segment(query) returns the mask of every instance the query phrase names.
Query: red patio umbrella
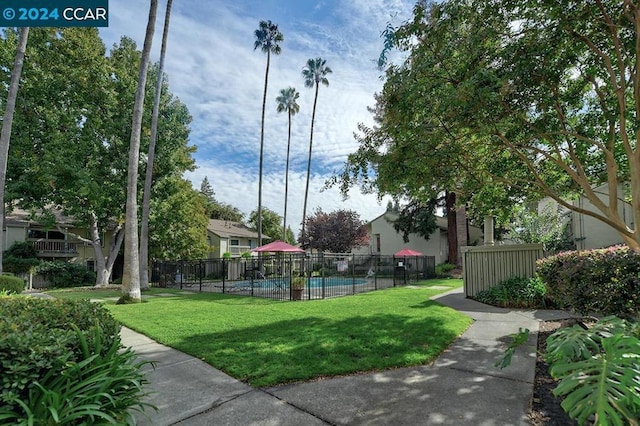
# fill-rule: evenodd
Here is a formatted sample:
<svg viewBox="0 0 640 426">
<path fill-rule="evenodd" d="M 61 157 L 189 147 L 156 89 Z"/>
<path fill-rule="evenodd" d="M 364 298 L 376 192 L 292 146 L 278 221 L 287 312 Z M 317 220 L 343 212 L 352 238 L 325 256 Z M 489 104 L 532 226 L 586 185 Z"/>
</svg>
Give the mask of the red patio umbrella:
<svg viewBox="0 0 640 426">
<path fill-rule="evenodd" d="M 399 251 L 394 254 L 395 257 L 400 257 L 417 256 L 421 256 L 424 254 L 423 253 L 410 249 L 406 248 Z"/>
<path fill-rule="evenodd" d="M 305 251 L 299 247 L 294 246 L 283 241 L 277 240 L 262 246 L 253 249 L 252 251 L 257 252 L 276 252 L 299 253 L 304 253 Z"/>
</svg>

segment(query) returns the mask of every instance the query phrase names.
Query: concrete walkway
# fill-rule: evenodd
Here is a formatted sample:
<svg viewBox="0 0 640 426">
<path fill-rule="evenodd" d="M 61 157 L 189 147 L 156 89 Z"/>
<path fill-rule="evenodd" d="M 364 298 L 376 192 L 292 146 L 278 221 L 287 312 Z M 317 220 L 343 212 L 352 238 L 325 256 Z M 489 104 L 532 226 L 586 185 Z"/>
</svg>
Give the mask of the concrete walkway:
<svg viewBox="0 0 640 426">
<path fill-rule="evenodd" d="M 468 315 L 476 321 L 431 365 L 395 369 L 261 389 L 256 389 L 238 381 L 195 358 L 157 343 L 124 327 L 122 331 L 123 344 L 131 347 L 143 358 L 157 362 L 156 369 L 148 374 L 155 393 L 149 400 L 159 408 L 158 412 L 148 411 L 147 416 L 135 414 L 140 425 L 372 425 L 528 425 L 527 414 L 533 390 L 536 342 L 534 334 L 514 355 L 511 366 L 501 371 L 494 367 L 510 340 L 509 336 L 523 327 L 537 333 L 540 320 L 566 318 L 569 314 L 559 311 L 526 311 L 495 308 L 464 298 L 461 288 L 433 298 L 442 303 Z"/>
</svg>

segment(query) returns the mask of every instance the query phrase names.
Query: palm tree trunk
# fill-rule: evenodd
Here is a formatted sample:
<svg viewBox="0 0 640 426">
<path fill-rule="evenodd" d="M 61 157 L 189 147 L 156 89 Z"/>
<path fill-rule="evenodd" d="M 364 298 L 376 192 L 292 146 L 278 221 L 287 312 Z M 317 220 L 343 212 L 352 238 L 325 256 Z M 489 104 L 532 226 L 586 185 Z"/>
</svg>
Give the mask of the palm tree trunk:
<svg viewBox="0 0 640 426">
<path fill-rule="evenodd" d="M 150 53 L 154 32 L 157 8 L 157 0 L 151 0 L 149 15 L 141 59 L 140 68 L 133 113 L 129 153 L 126 210 L 124 264 L 122 286 L 122 293 L 129 296 L 135 302 L 141 302 L 140 283 L 140 271 L 138 242 L 137 193 L 138 168 L 141 132 L 144 105 L 145 89 Z"/>
<path fill-rule="evenodd" d="M 23 27 L 20 31 L 16 51 L 7 98 L 0 136 L 0 233 L 4 226 L 4 205 L 5 207 L 4 195 L 9 148 L 13 118 L 21 74 L 23 66 L 24 58 L 28 37 L 29 27 Z M 4 238 L 0 238 L 0 272 L 2 272 L 3 251 L 7 248 L 2 246 L 4 246 Z"/>
<path fill-rule="evenodd" d="M 147 289 L 149 286 L 148 261 L 148 232 L 150 209 L 150 199 L 157 134 L 158 120 L 163 80 L 164 66 L 171 10 L 172 4 L 172 0 L 168 0 L 166 7 L 165 17 L 158 73 L 155 97 L 152 114 L 152 120 L 150 140 L 146 168 L 140 231 L 140 248 L 139 252 L 140 266 L 140 289 Z"/>
<path fill-rule="evenodd" d="M 290 153 L 291 124 L 291 111 L 289 108 L 288 115 L 288 140 L 286 161 L 285 184 L 285 195 L 284 206 L 283 229 L 283 234 L 282 241 L 286 241 L 286 230 L 287 210 L 288 188 L 289 163 Z"/>
<path fill-rule="evenodd" d="M 263 159 L 264 137 L 264 127 L 266 103 L 268 80 L 268 76 L 270 64 L 270 51 L 267 51 L 267 62 L 265 74 L 264 88 L 262 109 L 261 130 L 260 150 L 259 159 L 259 182 L 258 205 L 258 219 L 257 223 L 258 241 L 258 246 L 262 246 L 262 191 L 263 169 Z"/>
<path fill-rule="evenodd" d="M 304 201 L 303 208 L 302 227 L 302 231 L 301 235 L 306 238 L 305 231 L 305 227 L 308 197 L 310 177 L 312 152 L 313 138 L 315 116 L 319 85 L 320 84 L 316 83 L 315 90 L 314 100 L 312 114 L 312 118 L 310 136 L 309 150 L 308 159 L 307 174 Z"/>
</svg>

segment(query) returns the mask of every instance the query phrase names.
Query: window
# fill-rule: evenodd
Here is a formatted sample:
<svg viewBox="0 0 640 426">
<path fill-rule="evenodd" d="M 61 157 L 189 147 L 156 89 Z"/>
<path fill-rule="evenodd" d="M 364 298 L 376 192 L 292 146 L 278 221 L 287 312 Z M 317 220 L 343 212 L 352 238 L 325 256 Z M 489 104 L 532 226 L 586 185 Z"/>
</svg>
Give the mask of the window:
<svg viewBox="0 0 640 426">
<path fill-rule="evenodd" d="M 52 240 L 65 240 L 65 235 L 62 233 L 58 231 L 48 231 L 47 235 L 48 233 L 47 239 Z"/>
<path fill-rule="evenodd" d="M 65 235 L 61 232 L 52 230 L 48 231 L 33 229 L 27 229 L 27 237 L 30 239 L 35 239 L 58 240 L 65 240 Z"/>
<path fill-rule="evenodd" d="M 233 246 L 239 246 L 239 240 L 237 239 L 231 239 L 230 241 L 230 245 Z"/>
<path fill-rule="evenodd" d="M 30 239 L 46 239 L 46 231 L 30 229 L 27 232 L 27 237 Z"/>
<path fill-rule="evenodd" d="M 381 250 L 381 244 L 380 235 L 378 234 L 374 237 L 376 237 L 376 252 L 378 252 L 378 254 Z"/>
<path fill-rule="evenodd" d="M 96 272 L 95 265 L 95 261 L 93 260 L 87 260 L 86 265 L 87 270 L 94 272 Z"/>
</svg>

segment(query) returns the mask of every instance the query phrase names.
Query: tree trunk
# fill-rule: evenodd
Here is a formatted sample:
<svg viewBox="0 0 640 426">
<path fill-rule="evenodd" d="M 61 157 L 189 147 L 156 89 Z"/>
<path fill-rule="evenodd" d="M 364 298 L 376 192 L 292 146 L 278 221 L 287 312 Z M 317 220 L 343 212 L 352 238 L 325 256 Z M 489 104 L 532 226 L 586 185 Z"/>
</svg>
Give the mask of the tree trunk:
<svg viewBox="0 0 640 426">
<path fill-rule="evenodd" d="M 141 132 L 144 104 L 145 89 L 149 59 L 155 25 L 157 6 L 157 0 L 151 0 L 149 15 L 141 59 L 139 75 L 132 120 L 132 127 L 129 151 L 126 210 L 124 264 L 122 287 L 122 293 L 129 296 L 135 302 L 141 302 L 140 281 L 139 249 L 138 245 L 137 192 L 138 168 Z"/>
<path fill-rule="evenodd" d="M 302 228 L 301 235 L 307 240 L 305 233 L 305 227 L 308 197 L 310 177 L 311 165 L 312 153 L 313 137 L 315 117 L 317 100 L 319 87 L 319 83 L 316 83 L 315 90 L 314 100 L 312 112 L 312 117 L 310 134 L 310 138 L 308 158 L 307 172 L 305 192 L 303 208 L 302 224 Z"/>
<path fill-rule="evenodd" d="M 91 239 L 90 243 L 94 251 L 94 256 L 96 264 L 96 280 L 95 287 L 101 287 L 107 285 L 109 278 L 105 273 L 105 258 L 102 249 L 102 244 L 96 218 L 94 214 L 89 214 L 89 225 L 88 229 Z"/>
<path fill-rule="evenodd" d="M 267 54 L 267 62 L 265 74 L 263 98 L 262 108 L 261 129 L 260 149 L 259 158 L 259 180 L 258 203 L 258 209 L 257 214 L 258 218 L 257 222 L 258 242 L 258 246 L 262 246 L 262 195 L 263 161 L 264 135 L 264 127 L 266 103 L 268 80 L 268 76 L 270 64 L 270 52 L 268 49 Z"/>
<path fill-rule="evenodd" d="M 288 189 L 289 163 L 290 155 L 291 126 L 291 120 L 292 116 L 289 108 L 288 115 L 288 140 L 286 160 L 285 179 L 285 196 L 284 205 L 283 228 L 283 234 L 282 241 L 286 241 L 286 231 L 287 211 Z"/>
<path fill-rule="evenodd" d="M 112 237 L 110 247 L 107 258 L 105 266 L 105 270 L 106 282 L 108 282 L 112 274 L 113 268 L 119 252 L 123 242 L 125 233 L 123 227 L 118 227 L 114 233 Z"/>
<path fill-rule="evenodd" d="M 459 266 L 462 264 L 461 247 L 470 245 L 469 244 L 468 226 L 467 219 L 466 208 L 464 205 L 456 210 L 457 232 L 457 257 Z"/>
<path fill-rule="evenodd" d="M 447 217 L 448 254 L 448 262 L 455 265 L 458 265 L 458 239 L 457 228 L 456 205 L 455 207 L 456 199 L 456 194 L 453 192 L 447 192 L 445 195 L 445 206 Z"/>
<path fill-rule="evenodd" d="M 160 57 L 156 90 L 152 114 L 152 121 L 149 148 L 146 169 L 140 232 L 140 289 L 147 289 L 149 286 L 148 263 L 148 230 L 150 210 L 150 200 L 153 172 L 153 168 L 157 135 L 158 120 L 162 88 L 167 39 L 168 37 L 172 0 L 167 1 L 164 25 Z"/>
<path fill-rule="evenodd" d="M 24 26 L 20 31 L 16 51 L 11 77 L 0 135 L 0 237 L 4 228 L 5 204 L 4 195 L 6 179 L 6 174 L 10 141 L 13 118 L 21 74 L 23 66 L 25 52 L 28 38 L 29 28 Z M 4 245 L 4 238 L 0 238 L 0 274 L 2 271 L 3 253 L 6 248 Z"/>
</svg>

